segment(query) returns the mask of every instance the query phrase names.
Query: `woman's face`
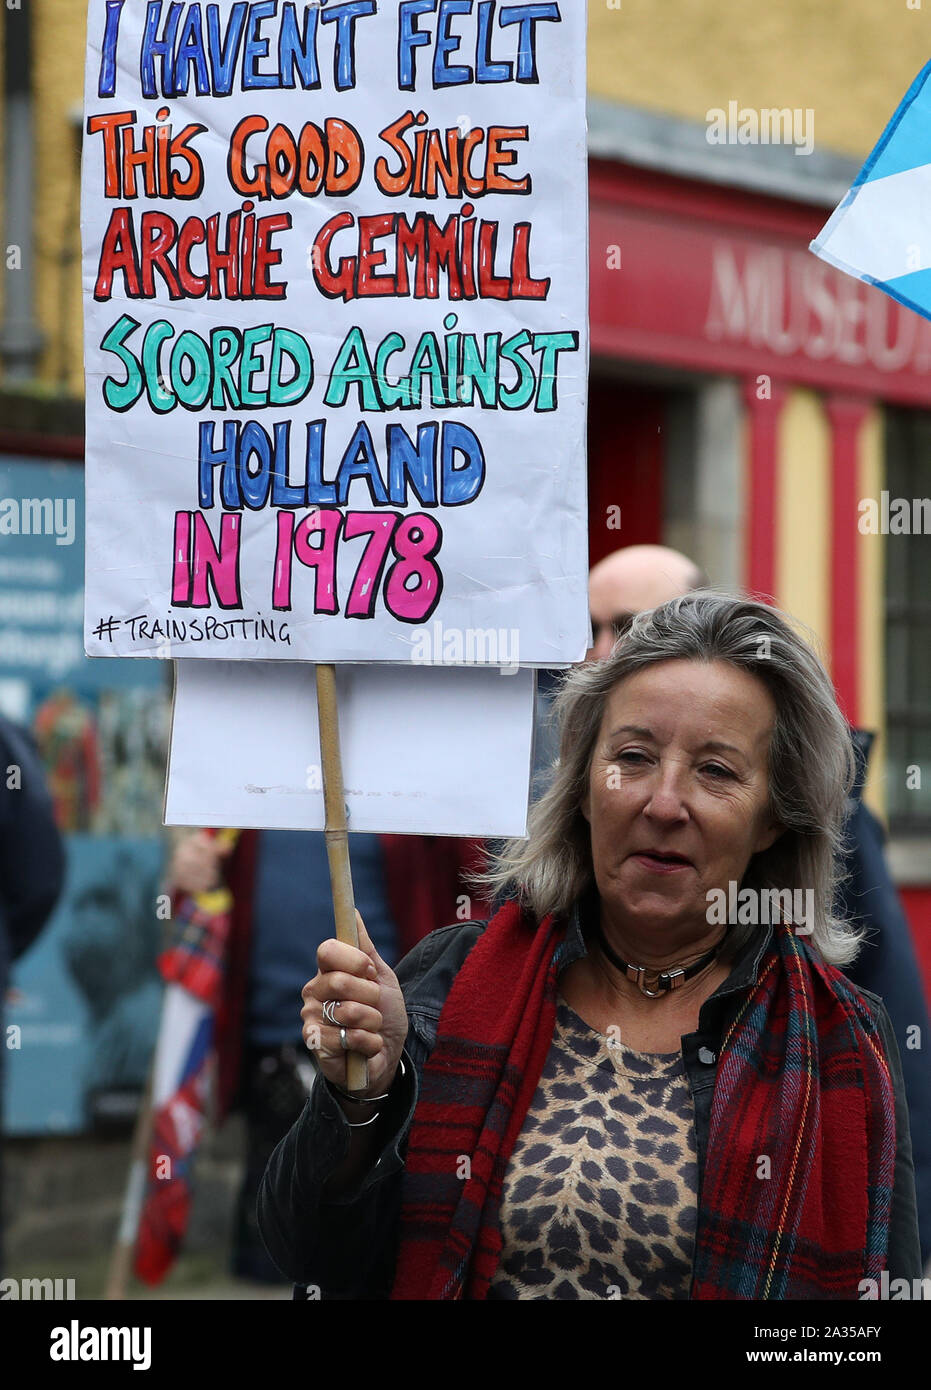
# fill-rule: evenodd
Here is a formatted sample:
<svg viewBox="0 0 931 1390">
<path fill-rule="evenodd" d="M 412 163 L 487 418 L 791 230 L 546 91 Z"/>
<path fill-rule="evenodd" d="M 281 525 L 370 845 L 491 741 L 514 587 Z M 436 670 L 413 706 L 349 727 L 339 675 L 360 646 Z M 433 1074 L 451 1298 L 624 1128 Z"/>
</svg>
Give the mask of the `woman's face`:
<svg viewBox="0 0 931 1390">
<path fill-rule="evenodd" d="M 590 825 L 594 874 L 603 905 L 618 922 L 666 934 L 671 947 L 707 934 L 708 891 L 740 883 L 752 855 L 771 846 L 783 829 L 768 816 L 768 752 L 776 712 L 773 698 L 762 680 L 724 661 L 676 660 L 659 663 L 626 678 L 608 696 L 590 771 L 588 793 L 581 808 Z"/>
</svg>

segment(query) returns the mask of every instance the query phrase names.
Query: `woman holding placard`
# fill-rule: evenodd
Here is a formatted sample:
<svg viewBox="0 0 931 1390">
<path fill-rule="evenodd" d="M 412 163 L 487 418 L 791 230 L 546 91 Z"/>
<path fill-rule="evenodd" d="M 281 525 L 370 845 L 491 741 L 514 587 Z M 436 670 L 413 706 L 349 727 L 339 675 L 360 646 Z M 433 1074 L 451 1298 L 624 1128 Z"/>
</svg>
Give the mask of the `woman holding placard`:
<svg viewBox="0 0 931 1390">
<path fill-rule="evenodd" d="M 318 1078 L 304 1113 L 271 1158 L 259 1197 L 260 1228 L 273 1259 L 310 1297 L 432 1299 L 857 1299 L 885 1269 L 895 1278 L 921 1275 L 911 1153 L 898 1050 L 885 1007 L 841 974 L 860 946 L 856 932 L 833 916 L 836 855 L 853 768 L 849 736 L 822 663 L 777 611 L 760 603 L 704 590 L 639 615 L 608 658 L 570 671 L 558 699 L 561 756 L 549 789 L 531 811 L 529 839 L 510 842 L 485 879 L 510 899 L 489 923 L 460 923 L 431 934 L 392 972 L 360 929 L 360 951 L 332 940 L 318 948 L 318 974 L 304 988 L 304 1038 L 319 1062 Z M 345 1093 L 345 1049 L 369 1058 L 369 1091 Z"/>
</svg>

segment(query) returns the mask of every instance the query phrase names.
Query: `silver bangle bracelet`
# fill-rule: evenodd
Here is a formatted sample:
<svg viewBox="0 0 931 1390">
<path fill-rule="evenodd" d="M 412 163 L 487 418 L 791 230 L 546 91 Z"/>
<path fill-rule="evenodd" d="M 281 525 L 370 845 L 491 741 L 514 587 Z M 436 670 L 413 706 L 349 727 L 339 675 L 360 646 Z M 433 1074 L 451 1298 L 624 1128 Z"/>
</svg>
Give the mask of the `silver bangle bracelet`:
<svg viewBox="0 0 931 1390">
<path fill-rule="evenodd" d="M 375 1104 L 390 1097 L 390 1090 L 377 1097 L 364 1097 L 356 1096 L 343 1090 L 334 1083 L 327 1080 L 326 1084 L 341 1098 L 357 1104 Z M 399 1058 L 400 1075 L 402 1079 L 406 1073 L 403 1058 Z"/>
<path fill-rule="evenodd" d="M 375 1097 L 366 1097 L 356 1096 L 343 1090 L 333 1083 L 329 1083 L 336 1092 L 341 1098 L 357 1104 L 373 1104 L 388 1098 L 389 1092 L 383 1094 Z"/>
</svg>

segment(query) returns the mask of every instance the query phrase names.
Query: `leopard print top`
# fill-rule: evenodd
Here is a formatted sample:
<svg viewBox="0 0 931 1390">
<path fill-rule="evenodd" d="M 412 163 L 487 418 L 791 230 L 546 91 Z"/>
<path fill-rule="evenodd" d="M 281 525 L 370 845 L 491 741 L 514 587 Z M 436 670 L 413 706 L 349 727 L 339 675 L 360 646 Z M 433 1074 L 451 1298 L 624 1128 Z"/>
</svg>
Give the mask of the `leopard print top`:
<svg viewBox="0 0 931 1390">
<path fill-rule="evenodd" d="M 639 1054 L 593 1030 L 559 997 L 554 1035 L 543 1072 L 506 1170 L 501 1203 L 502 1256 L 487 1297 L 494 1299 L 685 1299 L 689 1298 L 697 1208 L 698 1174 L 693 1102 L 681 1054 Z"/>
</svg>

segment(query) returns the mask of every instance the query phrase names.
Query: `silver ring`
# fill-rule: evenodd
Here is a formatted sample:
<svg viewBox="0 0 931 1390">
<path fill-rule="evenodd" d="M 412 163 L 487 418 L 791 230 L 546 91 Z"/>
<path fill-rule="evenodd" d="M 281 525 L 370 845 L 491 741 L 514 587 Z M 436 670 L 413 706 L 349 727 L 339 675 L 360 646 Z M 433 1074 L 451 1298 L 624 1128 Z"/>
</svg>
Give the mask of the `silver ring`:
<svg viewBox="0 0 931 1390">
<path fill-rule="evenodd" d="M 349 1051 L 349 1047 L 347 1037 L 347 1031 L 345 1027 L 340 1027 L 339 1032 L 341 1048 L 342 1047 L 344 1051 Z"/>
<path fill-rule="evenodd" d="M 323 1017 L 325 1021 L 335 1026 L 339 1026 L 339 1021 L 335 1016 L 334 1010 L 341 1006 L 341 1001 L 335 1000 L 326 1000 L 323 1006 Z"/>
</svg>

